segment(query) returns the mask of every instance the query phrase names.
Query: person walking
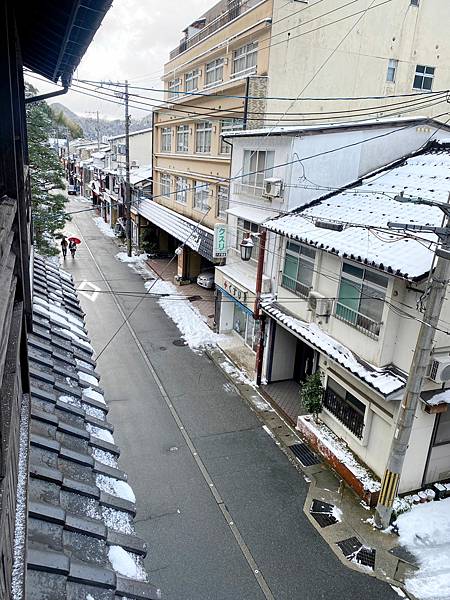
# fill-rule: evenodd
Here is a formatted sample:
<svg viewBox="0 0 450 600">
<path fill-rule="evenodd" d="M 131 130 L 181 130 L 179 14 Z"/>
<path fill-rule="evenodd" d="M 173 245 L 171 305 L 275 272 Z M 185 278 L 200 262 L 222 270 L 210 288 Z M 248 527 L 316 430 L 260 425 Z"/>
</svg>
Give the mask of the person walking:
<svg viewBox="0 0 450 600">
<path fill-rule="evenodd" d="M 61 246 L 63 257 L 63 259 L 66 259 L 67 251 L 68 244 L 67 239 L 65 236 L 63 236 L 61 242 Z"/>
<path fill-rule="evenodd" d="M 71 255 L 73 259 L 75 258 L 75 254 L 77 249 L 77 246 L 75 242 L 71 240 L 69 243 L 69 248 Z"/>
</svg>

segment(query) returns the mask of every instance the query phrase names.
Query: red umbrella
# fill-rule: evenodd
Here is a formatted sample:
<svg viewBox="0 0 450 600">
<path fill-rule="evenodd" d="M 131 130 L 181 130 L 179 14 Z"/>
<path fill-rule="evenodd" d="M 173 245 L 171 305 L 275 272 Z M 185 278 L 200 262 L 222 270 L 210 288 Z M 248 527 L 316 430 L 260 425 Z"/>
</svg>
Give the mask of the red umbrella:
<svg viewBox="0 0 450 600">
<path fill-rule="evenodd" d="M 75 237 L 71 236 L 73 237 L 69 237 L 68 240 L 74 242 L 76 244 L 81 244 L 81 240 L 79 238 Z"/>
</svg>

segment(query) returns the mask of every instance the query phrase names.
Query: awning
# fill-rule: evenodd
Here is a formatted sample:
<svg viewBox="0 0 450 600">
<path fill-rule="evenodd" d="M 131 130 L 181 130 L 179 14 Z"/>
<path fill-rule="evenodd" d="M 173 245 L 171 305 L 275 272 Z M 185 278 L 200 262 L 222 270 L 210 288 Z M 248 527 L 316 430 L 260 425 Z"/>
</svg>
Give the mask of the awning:
<svg viewBox="0 0 450 600">
<path fill-rule="evenodd" d="M 235 206 L 231 206 L 226 212 L 232 215 L 257 224 L 262 224 L 266 220 L 271 219 L 279 215 L 279 212 L 270 208 L 264 209 L 248 206 L 237 205 Z"/>
<path fill-rule="evenodd" d="M 421 398 L 427 405 L 431 406 L 446 405 L 450 404 L 450 389 L 436 389 L 438 390 L 422 391 L 421 394 Z"/>
<path fill-rule="evenodd" d="M 161 205 L 152 200 L 146 199 L 142 199 L 139 203 L 138 212 L 149 221 L 156 225 L 177 239 L 182 242 L 208 260 L 212 262 L 217 261 L 213 256 L 213 240 L 214 232 L 208 228 Z"/>
</svg>

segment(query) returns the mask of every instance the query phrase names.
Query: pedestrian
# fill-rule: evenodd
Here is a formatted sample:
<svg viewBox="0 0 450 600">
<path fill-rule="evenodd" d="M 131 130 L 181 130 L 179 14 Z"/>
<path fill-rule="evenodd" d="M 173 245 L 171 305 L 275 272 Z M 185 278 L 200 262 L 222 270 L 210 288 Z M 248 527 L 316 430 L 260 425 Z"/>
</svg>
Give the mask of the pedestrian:
<svg viewBox="0 0 450 600">
<path fill-rule="evenodd" d="M 71 253 L 72 258 L 73 258 L 74 260 L 77 247 L 76 243 L 72 240 L 70 240 L 69 245 L 69 249 Z"/>
<path fill-rule="evenodd" d="M 65 258 L 66 260 L 67 250 L 68 245 L 67 238 L 64 236 L 63 236 L 61 242 L 61 247 L 64 260 Z"/>
</svg>

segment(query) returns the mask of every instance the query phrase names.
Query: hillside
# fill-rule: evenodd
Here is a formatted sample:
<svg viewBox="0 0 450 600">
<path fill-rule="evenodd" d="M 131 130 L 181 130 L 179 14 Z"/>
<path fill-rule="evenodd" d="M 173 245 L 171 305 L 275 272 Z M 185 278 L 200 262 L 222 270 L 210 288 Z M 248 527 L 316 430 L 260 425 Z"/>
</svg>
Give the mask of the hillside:
<svg viewBox="0 0 450 600">
<path fill-rule="evenodd" d="M 58 112 L 61 111 L 70 119 L 81 126 L 83 130 L 83 137 L 89 139 L 97 140 L 97 121 L 95 117 L 84 117 L 77 114 L 72 111 L 64 105 L 58 102 L 51 103 L 52 109 Z M 119 119 L 109 120 L 100 118 L 99 121 L 100 136 L 114 136 L 124 133 L 124 120 Z M 140 120 L 131 119 L 130 130 L 131 132 L 150 127 L 152 119 L 151 112 Z"/>
</svg>

